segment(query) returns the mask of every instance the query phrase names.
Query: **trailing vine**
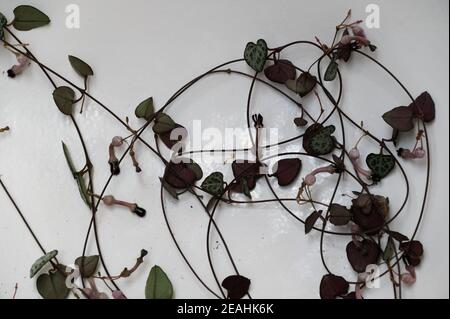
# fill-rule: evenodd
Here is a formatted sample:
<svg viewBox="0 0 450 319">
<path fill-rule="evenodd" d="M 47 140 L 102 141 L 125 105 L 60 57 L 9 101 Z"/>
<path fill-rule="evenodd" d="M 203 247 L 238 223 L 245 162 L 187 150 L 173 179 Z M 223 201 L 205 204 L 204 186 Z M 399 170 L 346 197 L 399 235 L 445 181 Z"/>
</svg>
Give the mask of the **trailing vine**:
<svg viewBox="0 0 450 319">
<path fill-rule="evenodd" d="M 177 91 L 157 111 L 151 96 L 136 107 L 134 115 L 143 122 L 140 128 L 132 128 L 128 118 L 122 119 L 102 102 L 93 96 L 89 88 L 89 79 L 95 75 L 91 66 L 78 57 L 69 56 L 69 63 L 80 77 L 81 85 L 76 84 L 40 61 L 12 30 L 25 31 L 48 25 L 51 18 L 32 6 L 19 6 L 14 11 L 14 18 L 10 24 L 0 12 L 0 38 L 6 49 L 16 56 L 18 62 L 6 72 L 11 79 L 18 77 L 33 64 L 39 67 L 53 88 L 53 99 L 60 112 L 69 118 L 83 150 L 85 165 L 77 168 L 71 158 L 70 146 L 62 141 L 62 151 L 81 198 L 92 214 L 80 257 L 74 261 L 76 270 L 59 261 L 57 250 L 48 251 L 26 218 L 12 192 L 0 178 L 0 184 L 43 254 L 31 267 L 30 278 L 37 276 L 36 283 L 39 294 L 45 299 L 64 299 L 71 293 L 78 298 L 101 299 L 126 299 L 126 294 L 119 286 L 119 281 L 132 276 L 141 266 L 148 252 L 142 249 L 133 266 L 117 274 L 111 274 L 107 265 L 107 259 L 102 252 L 96 215 L 101 209 L 117 205 L 130 211 L 130 218 L 147 218 L 146 210 L 137 204 L 108 194 L 108 186 L 123 173 L 120 165 L 128 158 L 138 174 L 148 166 L 139 161 L 136 145 L 141 144 L 158 158 L 162 166 L 160 191 L 162 214 L 176 249 L 200 284 L 215 298 L 233 299 L 252 298 L 251 274 L 242 274 L 217 220 L 218 211 L 232 205 L 264 205 L 277 202 L 293 222 L 303 224 L 305 233 L 320 232 L 320 254 L 324 272 L 318 291 L 322 299 L 362 299 L 365 287 L 373 280 L 373 266 L 384 269 L 379 276 L 389 276 L 395 298 L 402 298 L 403 286 L 416 282 L 416 271 L 424 252 L 424 247 L 416 238 L 425 210 L 430 181 L 430 148 L 426 125 L 435 119 L 435 106 L 430 94 L 425 92 L 415 98 L 392 72 L 370 54 L 378 49 L 368 38 L 359 21 L 351 21 L 351 11 L 337 27 L 332 42 L 327 44 L 317 38 L 313 41 L 297 41 L 272 48 L 263 39 L 246 44 L 243 58 L 222 63 L 189 81 Z M 250 80 L 246 108 L 246 123 L 252 148 L 186 150 L 188 131 L 181 123 L 176 123 L 167 112 L 170 105 L 198 82 L 213 74 L 238 76 Z M 351 62 L 352 55 L 359 55 L 380 67 L 406 94 L 405 106 L 396 107 L 382 114 L 382 118 L 392 129 L 392 137 L 380 138 L 349 116 L 341 105 L 344 88 L 341 66 Z M 165 199 L 168 195 L 178 201 L 187 196 L 194 196 L 208 220 L 205 242 L 209 266 L 217 287 L 209 286 L 182 249 L 169 219 Z M 285 125 L 295 125 L 301 133 L 294 137 L 272 144 L 262 145 L 261 132 L 266 127 L 263 114 L 254 114 L 251 103 L 258 84 L 283 96 L 301 110 L 301 115 L 286 120 Z M 77 121 L 76 108 L 82 113 L 88 100 L 97 105 L 123 126 L 124 132 L 111 138 L 110 145 L 105 145 L 109 159 L 103 163 L 93 163 Z M 402 162 L 425 159 L 427 166 L 426 179 L 419 216 L 414 232 L 408 236 L 392 229 L 392 222 L 400 216 L 410 199 L 410 182 Z M 332 272 L 325 259 L 324 240 L 331 236 L 349 237 L 345 254 L 355 274 L 354 278 L 345 278 Z M 145 297 L 151 299 L 171 299 L 174 295 L 174 287 L 162 268 L 156 265 L 150 271 L 145 289 Z M 387 180 L 394 169 L 400 170 L 406 192 L 399 209 L 393 213 L 390 207 L 391 198 L 373 192 L 374 186 Z M 235 273 L 221 279 L 216 270 L 211 253 L 211 236 L 214 231 L 218 235 Z M 203 153 L 233 154 L 233 162 L 224 164 L 224 169 L 205 176 L 200 164 L 190 157 Z M 311 47 L 319 52 L 317 59 L 306 69 L 299 68 L 285 56 L 286 48 Z M 331 197 L 322 202 L 315 197 L 314 190 L 319 179 L 335 179 Z M 346 195 L 349 200 L 345 206 L 336 202 L 343 177 L 351 179 L 358 189 Z M 109 165 L 111 175 L 100 189 L 93 181 L 93 171 L 97 165 Z M 302 145 L 299 150 L 264 156 L 261 151 L 288 144 Z M 400 134 L 415 130 L 416 136 L 410 147 L 398 145 Z M 296 193 L 286 199 L 277 193 L 274 183 L 281 187 L 298 185 Z M 313 210 L 304 220 L 288 206 L 289 202 Z M 254 198 L 252 192 L 258 184 L 266 184 L 270 192 L 263 198 Z M 347 122 L 361 136 L 352 146 L 346 137 Z M 322 163 L 312 171 L 303 171 L 304 158 L 312 158 Z M 317 100 L 318 116 L 313 115 L 312 106 L 303 106 L 304 98 L 311 95 Z M 87 248 L 92 231 L 98 255 L 87 256 Z M 360 149 L 363 138 L 377 144 L 377 149 Z M 154 146 L 141 136 L 150 128 L 154 131 Z M 238 64 L 247 64 L 252 73 L 232 69 Z M 338 84 L 338 93 L 334 96 L 326 86 L 330 83 Z M 173 150 L 170 158 L 164 157 L 161 146 Z M 100 292 L 96 286 L 101 281 L 111 292 Z M 224 178 L 226 170 L 231 170 L 234 178 L 228 181 Z M 253 158 L 235 158 L 236 154 L 251 154 Z M 10 126 L 0 128 L 1 135 L 10 131 Z M 330 124 L 332 117 L 337 119 L 338 126 Z M 75 280 L 78 273 L 81 279 L 81 286 Z"/>
</svg>

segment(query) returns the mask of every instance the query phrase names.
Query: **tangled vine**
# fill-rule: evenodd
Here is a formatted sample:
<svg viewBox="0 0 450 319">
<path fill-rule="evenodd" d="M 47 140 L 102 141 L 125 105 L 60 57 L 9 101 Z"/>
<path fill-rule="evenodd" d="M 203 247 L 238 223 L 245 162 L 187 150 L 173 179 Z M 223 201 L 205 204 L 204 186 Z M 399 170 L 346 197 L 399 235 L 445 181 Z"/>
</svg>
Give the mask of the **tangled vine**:
<svg viewBox="0 0 450 319">
<path fill-rule="evenodd" d="M 416 279 L 416 267 L 420 264 L 424 249 L 416 237 L 425 211 L 430 179 L 430 149 L 426 125 L 435 119 L 435 105 L 429 93 L 425 92 L 415 98 L 390 70 L 369 54 L 378 48 L 368 39 L 360 21 L 350 22 L 351 11 L 337 27 L 331 44 L 326 44 L 317 38 L 313 41 L 297 41 L 272 48 L 262 39 L 247 44 L 243 58 L 225 62 L 194 78 L 174 93 L 160 109 L 155 111 L 153 98 L 145 99 L 135 110 L 135 116 L 144 122 L 138 129 L 131 127 L 129 119 L 122 119 L 89 92 L 89 80 L 94 74 L 93 70 L 85 61 L 69 55 L 69 62 L 82 80 L 82 85 L 77 85 L 39 60 L 12 30 L 27 31 L 50 24 L 49 17 L 32 6 L 19 6 L 14 11 L 14 18 L 11 23 L 0 12 L 0 38 L 5 48 L 17 56 L 17 63 L 6 72 L 11 79 L 21 75 L 33 63 L 39 67 L 52 86 L 54 102 L 63 115 L 69 117 L 84 151 L 85 166 L 78 170 L 71 158 L 70 147 L 63 142 L 62 149 L 82 199 L 92 214 L 83 246 L 83 254 L 75 261 L 81 280 L 81 287 L 76 286 L 74 274 L 76 270 L 66 266 L 57 259 L 58 250 L 47 251 L 28 222 L 12 194 L 0 178 L 0 184 L 44 255 L 31 266 L 30 277 L 38 276 L 36 282 L 38 291 L 44 299 L 65 299 L 71 292 L 76 298 L 103 299 L 110 298 L 125 299 L 126 295 L 118 285 L 120 280 L 129 277 L 143 264 L 147 251 L 142 250 L 134 265 L 115 275 L 110 273 L 100 245 L 96 216 L 102 205 L 123 207 L 131 212 L 131 218 L 145 218 L 146 210 L 137 204 L 117 199 L 107 193 L 108 185 L 121 174 L 121 164 L 129 156 L 138 174 L 146 167 L 139 162 L 135 147 L 138 142 L 156 155 L 165 168 L 161 179 L 160 195 L 162 212 L 175 246 L 195 277 L 213 297 L 228 299 L 252 298 L 250 294 L 251 280 L 240 273 L 236 262 L 216 220 L 218 209 L 230 205 L 278 203 L 295 221 L 304 224 L 305 234 L 315 231 L 320 233 L 320 253 L 325 273 L 318 290 L 322 299 L 362 299 L 364 289 L 373 278 L 370 266 L 375 265 L 384 269 L 380 276 L 389 276 L 395 298 L 402 298 L 403 285 L 412 285 Z M 188 133 L 186 128 L 172 119 L 166 112 L 169 106 L 196 83 L 212 74 L 225 74 L 243 77 L 251 81 L 246 106 L 246 119 L 252 148 L 185 150 L 184 143 Z M 392 128 L 392 137 L 379 138 L 349 116 L 341 105 L 343 82 L 340 66 L 349 63 L 353 55 L 362 56 L 379 67 L 399 85 L 410 101 L 385 113 L 382 117 Z M 208 219 L 206 241 L 208 262 L 217 287 L 208 286 L 179 244 L 167 214 L 165 199 L 167 195 L 179 200 L 184 196 L 193 196 L 199 203 Z M 77 104 L 82 111 L 87 99 L 92 101 L 122 125 L 126 135 L 113 137 L 108 148 L 108 163 L 111 173 L 103 187 L 97 192 L 92 179 L 95 164 L 91 161 L 84 138 L 74 113 Z M 295 118 L 291 124 L 297 126 L 300 134 L 276 144 L 260 145 L 260 131 L 265 127 L 263 114 L 252 114 L 251 103 L 257 83 L 282 95 L 301 110 L 301 116 Z M 409 160 L 426 160 L 427 175 L 419 217 L 413 233 L 407 236 L 391 228 L 391 224 L 404 211 L 409 198 L 410 181 L 401 163 Z M 345 253 L 356 275 L 353 280 L 345 279 L 329 269 L 324 256 L 324 241 L 326 236 L 344 236 L 350 238 Z M 201 166 L 190 157 L 203 153 L 253 153 L 254 159 L 234 159 L 231 168 L 234 178 L 226 182 L 223 171 L 214 172 L 205 178 Z M 373 193 L 373 186 L 384 182 L 395 168 L 400 170 L 407 191 L 397 212 L 391 212 L 389 197 Z M 151 299 L 168 299 L 173 297 L 173 287 L 168 277 L 160 267 L 154 266 L 150 271 L 145 290 L 145 297 Z M 211 235 L 214 231 L 219 235 L 235 273 L 222 280 L 218 276 L 211 257 Z M 321 53 L 305 71 L 284 57 L 285 49 L 299 46 L 310 46 Z M 325 202 L 318 201 L 313 194 L 318 177 L 323 178 L 336 177 L 331 197 Z M 350 198 L 347 206 L 335 202 L 344 175 L 354 181 L 359 188 L 346 196 Z M 298 152 L 288 152 L 263 158 L 260 151 L 289 143 L 301 146 Z M 298 184 L 298 191 L 289 198 L 281 198 L 272 185 L 275 180 L 280 187 Z M 350 148 L 346 140 L 345 120 L 360 133 L 360 139 Z M 399 135 L 413 130 L 417 133 L 412 148 L 398 146 Z M 302 105 L 302 98 L 315 94 L 320 109 L 319 116 L 312 115 L 310 107 Z M 363 150 L 368 154 L 363 164 L 359 147 L 361 139 L 369 139 L 379 146 L 374 150 Z M 287 202 L 297 202 L 299 208 L 309 206 L 313 211 L 305 220 L 288 207 Z M 311 171 L 302 173 L 302 158 L 315 158 L 323 164 Z M 252 193 L 258 183 L 265 183 L 270 191 L 268 198 L 254 199 Z M 87 245 L 93 231 L 98 255 L 87 256 Z M 255 72 L 247 73 L 231 68 L 238 63 L 245 63 Z M 142 134 L 151 127 L 154 133 L 154 145 L 142 138 Z M 336 97 L 328 90 L 326 83 L 337 82 L 339 89 Z M 161 152 L 162 144 L 172 150 L 172 156 L 166 159 Z M 99 291 L 97 284 L 101 280 L 110 290 L 110 294 Z M 337 117 L 339 127 L 329 124 L 329 119 Z M 0 130 L 2 135 L 12 129 L 6 126 Z M 340 129 L 341 141 L 334 135 Z M 277 162 L 271 167 L 267 164 L 273 160 Z M 245 196 L 247 200 L 239 200 L 239 196 Z M 331 106 L 330 110 L 325 109 L 328 102 Z M 104 274 L 98 270 L 101 264 Z"/>
</svg>

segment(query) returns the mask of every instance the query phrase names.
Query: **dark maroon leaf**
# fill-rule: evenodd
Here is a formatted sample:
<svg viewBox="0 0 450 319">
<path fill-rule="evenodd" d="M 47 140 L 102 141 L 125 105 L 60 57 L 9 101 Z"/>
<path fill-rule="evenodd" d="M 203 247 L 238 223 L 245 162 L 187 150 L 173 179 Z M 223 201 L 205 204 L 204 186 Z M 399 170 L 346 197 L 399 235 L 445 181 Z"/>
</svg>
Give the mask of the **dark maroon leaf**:
<svg viewBox="0 0 450 319">
<path fill-rule="evenodd" d="M 352 215 L 350 211 L 344 206 L 337 204 L 332 204 L 330 207 L 330 216 L 329 218 L 331 223 L 337 226 L 343 226 L 348 224 L 352 218 Z"/>
<path fill-rule="evenodd" d="M 374 235 L 378 233 L 384 226 L 385 220 L 384 216 L 375 209 L 371 209 L 369 213 L 366 213 L 364 210 L 353 205 L 351 210 L 352 214 L 352 218 L 355 223 L 360 227 L 362 231 L 367 233 L 369 235 Z"/>
<path fill-rule="evenodd" d="M 391 237 L 399 242 L 409 241 L 409 238 L 406 236 L 400 233 L 395 231 L 389 231 L 391 230 L 385 232 L 391 236 Z"/>
<path fill-rule="evenodd" d="M 303 97 L 309 94 L 315 87 L 317 83 L 317 78 L 309 73 L 310 72 L 303 72 L 297 80 L 297 84 L 298 94 L 302 97 Z"/>
<path fill-rule="evenodd" d="M 346 250 L 348 259 L 352 267 L 356 272 L 360 273 L 365 272 L 368 265 L 375 264 L 377 263 L 380 255 L 380 250 L 378 245 L 370 240 L 365 239 L 360 242 L 358 246 L 352 241 L 347 246 Z"/>
<path fill-rule="evenodd" d="M 314 227 L 317 221 L 321 216 L 322 215 L 322 211 L 315 211 L 305 219 L 305 234 L 308 234 Z"/>
<path fill-rule="evenodd" d="M 234 161 L 232 165 L 233 174 L 236 180 L 236 182 L 242 190 L 242 182 L 245 177 L 248 189 L 252 190 L 255 188 L 257 180 L 260 176 L 259 170 L 261 165 L 259 163 L 246 161 Z"/>
<path fill-rule="evenodd" d="M 346 61 L 344 62 L 348 62 L 351 56 L 352 52 L 352 46 L 351 44 L 347 44 L 345 45 L 340 43 L 337 47 L 335 55 L 335 59 L 338 60 L 340 59 Z"/>
<path fill-rule="evenodd" d="M 222 283 L 222 287 L 226 289 L 228 292 L 228 299 L 234 299 L 234 300 L 243 298 L 248 293 L 251 282 L 249 279 L 242 276 L 237 275 L 233 275 L 226 278 Z"/>
<path fill-rule="evenodd" d="M 302 160 L 295 158 L 288 159 L 284 159 L 280 160 L 277 164 L 277 169 L 273 176 L 277 177 L 279 186 L 286 186 L 292 183 L 298 176 L 300 172 L 302 164 Z"/>
<path fill-rule="evenodd" d="M 159 136 L 164 144 L 170 149 L 171 149 L 179 142 L 187 138 L 188 134 L 187 130 L 182 126 L 176 123 L 176 127 L 170 131 L 159 134 Z M 172 137 L 173 139 L 170 138 Z"/>
<path fill-rule="evenodd" d="M 424 92 L 418 97 L 417 97 L 415 101 L 409 105 L 409 107 L 412 111 L 415 117 L 421 118 L 422 119 L 426 122 L 434 121 L 435 117 L 435 104 L 431 96 L 428 92 Z"/>
<path fill-rule="evenodd" d="M 297 127 L 303 127 L 307 125 L 308 123 L 308 121 L 301 117 L 297 118 L 296 119 L 295 117 L 294 122 Z"/>
<path fill-rule="evenodd" d="M 414 124 L 413 120 L 414 116 L 411 108 L 403 106 L 395 108 L 388 112 L 383 115 L 383 119 L 393 128 L 399 131 L 408 131 L 414 128 Z"/>
<path fill-rule="evenodd" d="M 197 178 L 196 174 L 193 170 L 189 168 L 189 164 L 183 163 L 175 163 L 171 162 L 167 165 L 163 179 L 171 186 L 175 188 L 182 189 L 189 187 L 193 185 Z"/>
<path fill-rule="evenodd" d="M 409 242 L 404 242 L 400 244 L 399 249 L 404 252 L 409 263 L 413 266 L 417 266 L 420 264 L 424 251 L 422 243 L 418 241 L 407 241 Z"/>
<path fill-rule="evenodd" d="M 323 276 L 320 285 L 320 295 L 321 299 L 336 299 L 337 297 L 341 297 L 347 295 L 349 288 L 349 283 L 342 277 L 330 274 Z"/>
<path fill-rule="evenodd" d="M 296 70 L 294 66 L 290 61 L 286 60 L 277 60 L 274 64 L 266 68 L 264 72 L 267 78 L 272 81 L 277 83 L 284 84 L 289 80 L 295 80 L 296 76 Z"/>
</svg>

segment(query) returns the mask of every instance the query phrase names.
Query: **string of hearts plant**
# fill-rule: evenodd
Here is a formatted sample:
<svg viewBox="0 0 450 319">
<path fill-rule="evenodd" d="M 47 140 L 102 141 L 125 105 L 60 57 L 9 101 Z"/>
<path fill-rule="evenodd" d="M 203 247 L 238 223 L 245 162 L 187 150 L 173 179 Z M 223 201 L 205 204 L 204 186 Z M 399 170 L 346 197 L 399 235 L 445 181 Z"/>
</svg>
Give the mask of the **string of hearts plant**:
<svg viewBox="0 0 450 319">
<path fill-rule="evenodd" d="M 121 165 L 128 155 L 138 174 L 147 167 L 138 162 L 135 145 L 141 145 L 157 156 L 163 165 L 160 192 L 162 212 L 175 246 L 195 277 L 213 297 L 239 299 L 250 295 L 251 280 L 242 275 L 217 222 L 218 209 L 232 205 L 264 205 L 277 202 L 291 217 L 293 222 L 304 224 L 305 234 L 315 231 L 320 233 L 320 253 L 325 272 L 318 291 L 322 299 L 362 299 L 367 279 L 371 274 L 367 267 L 374 264 L 384 269 L 379 277 L 389 276 L 395 298 L 402 298 L 403 285 L 412 285 L 416 279 L 416 268 L 420 263 L 425 248 L 416 238 L 425 211 L 430 177 L 430 149 L 426 125 L 435 119 L 435 104 L 427 91 L 415 98 L 391 71 L 369 54 L 378 48 L 367 38 L 360 21 L 350 22 L 351 11 L 337 27 L 331 44 L 326 44 L 318 39 L 314 41 L 297 41 L 271 49 L 263 39 L 247 44 L 243 58 L 225 62 L 194 78 L 178 90 L 159 110 L 155 111 L 153 98 L 146 99 L 135 110 L 135 116 L 142 120 L 142 126 L 136 129 L 131 127 L 129 119 L 123 120 L 90 93 L 88 83 L 95 72 L 85 61 L 69 55 L 69 62 L 80 76 L 82 85 L 77 85 L 39 60 L 11 29 L 26 31 L 50 24 L 48 16 L 32 6 L 19 6 L 14 11 L 14 18 L 10 24 L 4 15 L 0 13 L 0 37 L 5 47 L 17 57 L 17 63 L 6 72 L 11 79 L 21 75 L 33 62 L 40 68 L 52 86 L 54 102 L 63 115 L 69 117 L 79 138 L 84 153 L 85 165 L 79 170 L 72 161 L 68 145 L 62 143 L 63 152 L 82 199 L 91 213 L 91 219 L 83 245 L 82 254 L 75 262 L 81 275 L 81 287 L 74 282 L 74 270 L 57 259 L 58 250 L 48 252 L 43 246 L 4 182 L 0 180 L 1 185 L 44 255 L 33 264 L 30 273 L 31 278 L 38 275 L 36 283 L 38 291 L 43 298 L 66 298 L 71 291 L 78 298 L 102 299 L 106 298 L 125 299 L 125 294 L 118 285 L 120 280 L 130 277 L 144 262 L 147 251 L 142 250 L 133 267 L 127 268 L 117 275 L 112 275 L 108 269 L 105 257 L 102 253 L 96 217 L 102 204 L 107 207 L 117 205 L 126 208 L 132 213 L 128 218 L 144 218 L 147 211 L 134 203 L 130 203 L 107 194 L 108 185 L 121 174 Z M 212 74 L 236 75 L 251 81 L 246 108 L 246 119 L 253 147 L 244 149 L 200 150 L 185 150 L 183 144 L 188 133 L 186 128 L 172 119 L 165 111 L 170 105 L 196 83 Z M 340 105 L 344 90 L 341 66 L 349 62 L 352 55 L 359 55 L 376 64 L 400 86 L 410 100 L 407 105 L 394 108 L 381 116 L 392 128 L 393 134 L 388 138 L 379 138 L 348 115 Z M 185 196 L 193 196 L 199 203 L 208 220 L 206 240 L 208 262 L 217 287 L 210 287 L 190 261 L 187 254 L 180 246 L 167 214 L 165 198 L 168 194 L 179 201 Z M 79 104 L 81 113 L 87 100 L 92 101 L 122 125 L 125 133 L 111 138 L 110 144 L 106 146 L 111 174 L 100 192 L 96 191 L 92 176 L 95 165 L 91 161 L 83 135 L 77 123 L 75 108 Z M 251 101 L 257 84 L 279 93 L 299 108 L 302 116 L 286 120 L 286 125 L 296 125 L 301 134 L 273 145 L 260 145 L 259 133 L 264 126 L 263 114 L 252 114 Z M 401 215 L 410 199 L 410 181 L 402 163 L 410 160 L 426 160 L 426 179 L 419 218 L 412 234 L 407 236 L 390 228 L 393 222 Z M 354 279 L 346 279 L 330 270 L 324 255 L 324 241 L 327 236 L 346 236 L 349 240 L 345 254 L 355 273 Z M 255 149 L 255 160 L 235 160 L 231 166 L 204 177 L 201 166 L 191 159 L 194 154 L 209 153 L 248 153 Z M 390 198 L 373 192 L 374 186 L 385 181 L 394 169 L 399 169 L 406 189 L 404 198 L 394 198 L 402 203 L 396 213 L 390 210 Z M 168 277 L 160 267 L 155 266 L 151 269 L 145 288 L 145 297 L 151 299 L 173 298 L 173 287 Z M 235 272 L 221 281 L 211 257 L 211 232 L 217 232 Z M 285 49 L 298 46 L 314 47 L 320 53 L 315 61 L 305 70 L 295 65 L 284 56 Z M 318 177 L 335 180 L 332 195 L 327 201 L 321 202 L 313 195 Z M 354 181 L 357 189 L 345 198 L 350 198 L 347 205 L 338 204 L 336 200 L 344 175 Z M 260 154 L 259 149 L 268 149 L 289 143 L 300 146 L 298 152 L 287 152 L 264 158 Z M 417 131 L 413 148 L 397 146 L 401 133 Z M 274 181 L 281 187 L 297 185 L 298 191 L 289 198 L 281 198 L 273 186 Z M 351 128 L 360 132 L 360 139 L 350 148 L 346 142 L 346 120 Z M 253 199 L 252 192 L 258 183 L 265 183 L 270 191 L 267 198 Z M 305 97 L 314 94 L 320 108 L 319 116 L 314 116 L 310 107 L 302 104 Z M 302 173 L 302 160 L 306 158 L 312 158 L 324 163 L 311 171 Z M 304 220 L 288 206 L 287 202 L 298 203 L 298 207 L 312 212 Z M 94 235 L 98 255 L 86 256 L 91 231 Z M 375 149 L 360 150 L 359 146 L 362 139 L 368 139 L 379 146 Z M 254 72 L 250 74 L 231 68 L 238 63 L 246 63 Z M 141 136 L 151 126 L 155 140 L 153 146 Z M 336 97 L 330 92 L 325 84 L 336 82 L 340 88 Z M 161 151 L 161 144 L 175 151 L 171 158 L 165 158 Z M 96 286 L 100 282 L 110 289 L 111 294 L 100 292 Z M 225 182 L 224 171 L 232 169 L 234 179 Z M 340 127 L 329 124 L 330 118 L 337 118 Z M 365 164 L 361 163 L 361 153 L 367 154 Z M 322 64 L 328 62 L 326 69 L 322 71 Z M 3 134 L 11 128 L 1 128 Z M 336 136 L 336 130 L 340 131 L 340 140 Z M 246 196 L 247 200 L 239 200 L 240 196 Z M 275 160 L 270 170 L 268 163 Z M 98 271 L 101 264 L 104 274 Z"/>
</svg>

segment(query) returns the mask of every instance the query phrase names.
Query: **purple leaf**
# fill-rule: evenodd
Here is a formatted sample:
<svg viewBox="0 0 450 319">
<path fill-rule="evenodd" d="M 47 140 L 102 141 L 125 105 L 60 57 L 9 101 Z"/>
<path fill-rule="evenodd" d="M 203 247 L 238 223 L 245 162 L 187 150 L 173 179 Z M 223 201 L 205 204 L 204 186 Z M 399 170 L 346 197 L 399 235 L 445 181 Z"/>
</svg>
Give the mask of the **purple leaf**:
<svg viewBox="0 0 450 319">
<path fill-rule="evenodd" d="M 328 274 L 323 277 L 320 284 L 320 295 L 321 299 L 336 299 L 337 297 L 341 297 L 347 295 L 349 288 L 349 283 L 343 278 L 339 276 Z"/>
<path fill-rule="evenodd" d="M 412 109 L 404 106 L 400 106 L 395 108 L 388 112 L 383 115 L 383 118 L 390 126 L 399 131 L 408 131 L 414 128 L 414 124 L 413 120 L 414 116 Z"/>
<path fill-rule="evenodd" d="M 372 264 L 376 264 L 379 258 L 380 254 L 380 250 L 378 245 L 370 240 L 365 239 L 358 244 L 357 246 L 353 241 L 348 244 L 346 250 L 348 259 L 352 267 L 356 272 L 361 273 L 366 271 L 367 266 Z"/>
<path fill-rule="evenodd" d="M 264 72 L 267 78 L 272 81 L 277 83 L 284 84 L 289 80 L 295 80 L 296 76 L 296 69 L 290 61 L 286 60 L 277 60 L 274 64 L 266 68 Z"/>
<path fill-rule="evenodd" d="M 435 104 L 431 96 L 428 92 L 424 92 L 418 97 L 417 97 L 415 101 L 409 105 L 409 107 L 412 111 L 415 117 L 420 118 L 424 120 L 424 122 L 429 122 L 434 120 L 435 118 Z"/>
<path fill-rule="evenodd" d="M 315 211 L 305 219 L 305 234 L 308 234 L 314 227 L 317 221 L 321 216 L 322 215 L 322 211 Z"/>
<path fill-rule="evenodd" d="M 241 299 L 248 293 L 251 282 L 248 278 L 241 276 L 237 275 L 233 275 L 226 278 L 222 283 L 222 287 L 226 289 L 228 292 L 228 299 Z"/>
<path fill-rule="evenodd" d="M 277 169 L 273 176 L 277 177 L 279 186 L 286 186 L 292 183 L 298 176 L 300 172 L 302 164 L 302 160 L 295 158 L 288 159 L 283 159 L 279 161 L 276 165 Z"/>
</svg>

